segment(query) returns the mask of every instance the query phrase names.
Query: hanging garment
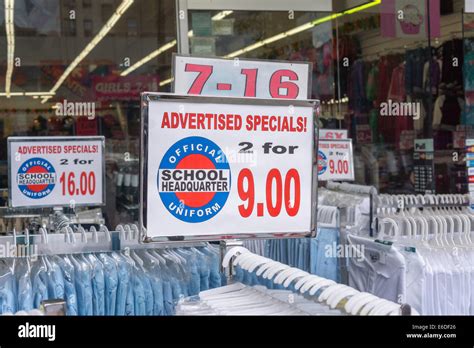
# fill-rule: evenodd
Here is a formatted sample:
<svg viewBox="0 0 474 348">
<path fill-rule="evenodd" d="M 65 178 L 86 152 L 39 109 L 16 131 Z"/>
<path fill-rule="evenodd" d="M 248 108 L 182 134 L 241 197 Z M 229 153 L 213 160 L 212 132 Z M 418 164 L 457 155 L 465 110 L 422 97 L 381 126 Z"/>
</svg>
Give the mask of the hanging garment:
<svg viewBox="0 0 474 348">
<path fill-rule="evenodd" d="M 339 229 L 333 228 L 318 228 L 318 233 L 315 239 L 311 239 L 310 256 L 311 263 L 310 268 L 310 273 L 329 279 L 340 282 L 340 256 L 337 252 L 339 245 Z"/>
<path fill-rule="evenodd" d="M 404 257 L 395 248 L 374 241 L 366 238 L 350 235 L 349 234 L 348 239 L 349 244 L 359 256 L 348 258 L 349 281 L 349 285 L 360 291 L 368 292 L 385 299 L 399 303 L 401 299 L 405 298 L 406 280 L 406 266 Z"/>
</svg>

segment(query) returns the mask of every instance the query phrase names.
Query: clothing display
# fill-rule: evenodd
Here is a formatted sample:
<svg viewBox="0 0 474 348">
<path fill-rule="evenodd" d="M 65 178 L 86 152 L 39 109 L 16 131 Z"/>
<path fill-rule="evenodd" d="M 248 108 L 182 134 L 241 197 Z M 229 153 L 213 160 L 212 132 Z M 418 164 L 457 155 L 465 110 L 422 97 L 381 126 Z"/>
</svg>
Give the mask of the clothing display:
<svg viewBox="0 0 474 348">
<path fill-rule="evenodd" d="M 339 282 L 340 280 L 340 272 L 339 259 L 336 254 L 339 246 L 339 230 L 336 228 L 318 228 L 317 235 L 315 238 L 300 239 L 289 239 L 271 240 L 267 241 L 265 256 L 275 260 L 306 271 L 319 276 Z"/>
<path fill-rule="evenodd" d="M 267 290 L 259 288 L 250 290 L 238 283 L 227 288 L 222 288 L 202 293 L 196 298 L 188 301 L 180 312 L 199 311 L 220 313 L 221 309 L 225 314 L 250 314 L 256 311 L 262 314 L 277 314 L 290 308 L 273 303 L 271 298 L 264 299 L 254 295 L 254 291 L 260 291 L 270 295 L 279 294 L 281 290 L 287 289 L 294 293 L 324 305 L 335 311 L 329 311 L 321 306 L 310 305 L 299 298 L 294 303 L 294 297 L 288 297 L 290 304 L 296 303 L 297 309 L 306 311 L 313 315 L 349 314 L 358 315 L 401 315 L 401 305 L 374 295 L 360 292 L 349 286 L 335 282 L 329 279 L 313 275 L 298 268 L 293 268 L 289 266 L 265 257 L 251 253 L 247 248 L 236 247 L 229 250 L 223 258 L 223 265 L 229 267 L 225 261 L 235 257 L 232 263 L 236 270 L 235 280 L 251 286 L 257 284 L 266 286 Z M 255 307 L 254 311 L 247 310 L 246 301 L 249 307 Z M 244 304 L 244 308 L 240 308 L 239 304 Z"/>
<path fill-rule="evenodd" d="M 349 284 L 360 291 L 365 291 L 392 301 L 407 303 L 419 313 L 426 315 L 472 315 L 474 306 L 473 298 L 474 284 L 474 256 L 471 223 L 474 219 L 474 214 L 466 206 L 467 198 L 462 195 L 452 195 L 449 199 L 442 196 L 431 195 L 425 196 L 398 196 L 380 195 L 378 218 L 379 231 L 377 238 L 371 238 L 349 235 L 348 240 L 352 248 L 357 251 L 358 257 L 353 257 L 348 260 Z M 447 202 L 451 202 L 450 209 L 442 208 Z"/>
<path fill-rule="evenodd" d="M 343 315 L 340 310 L 330 308 L 321 304 L 316 303 L 290 291 L 284 290 L 270 290 L 261 286 L 249 287 L 239 283 L 234 284 L 216 289 L 201 292 L 198 297 L 192 297 L 177 305 L 176 315 L 299 315 Z M 289 295 L 292 299 L 290 304 L 288 300 Z"/>
<path fill-rule="evenodd" d="M 12 260 L 6 259 L 0 260 L 0 314 L 13 313 L 20 310 L 27 311 L 40 307 L 42 301 L 52 299 L 63 299 L 66 303 L 67 315 L 173 315 L 176 302 L 181 298 L 198 294 L 201 291 L 222 286 L 222 280 L 219 265 L 219 250 L 211 245 L 206 247 L 134 250 L 120 252 L 41 256 L 36 260 L 24 259 Z"/>
</svg>

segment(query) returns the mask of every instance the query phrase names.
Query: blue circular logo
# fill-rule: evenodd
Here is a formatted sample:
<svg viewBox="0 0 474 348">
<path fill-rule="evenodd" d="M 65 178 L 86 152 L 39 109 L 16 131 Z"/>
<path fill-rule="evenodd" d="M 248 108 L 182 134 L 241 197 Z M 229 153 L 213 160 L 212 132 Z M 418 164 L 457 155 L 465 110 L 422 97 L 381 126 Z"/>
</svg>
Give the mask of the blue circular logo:
<svg viewBox="0 0 474 348">
<path fill-rule="evenodd" d="M 179 220 L 190 223 L 198 223 L 206 221 L 217 215 L 223 208 L 229 195 L 231 184 L 231 173 L 229 164 L 223 151 L 213 142 L 203 137 L 192 136 L 181 140 L 170 147 L 161 161 L 157 175 L 157 185 L 161 200 L 168 211 Z"/>
<path fill-rule="evenodd" d="M 322 175 L 327 169 L 327 158 L 325 154 L 322 151 L 318 150 L 318 175 Z"/>
<path fill-rule="evenodd" d="M 34 199 L 40 199 L 49 195 L 53 190 L 55 186 L 57 178 L 55 170 L 50 162 L 42 158 L 32 158 L 25 161 L 20 167 L 17 174 L 17 184 L 19 189 L 26 197 Z"/>
</svg>

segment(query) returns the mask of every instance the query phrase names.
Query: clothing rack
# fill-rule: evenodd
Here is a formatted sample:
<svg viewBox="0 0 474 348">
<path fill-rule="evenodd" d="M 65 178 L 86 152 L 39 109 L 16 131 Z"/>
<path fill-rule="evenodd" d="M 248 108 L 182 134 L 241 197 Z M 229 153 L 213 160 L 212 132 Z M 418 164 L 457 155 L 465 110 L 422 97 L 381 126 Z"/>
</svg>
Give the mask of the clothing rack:
<svg viewBox="0 0 474 348">
<path fill-rule="evenodd" d="M 422 194 L 414 195 L 394 195 L 382 194 L 377 197 L 376 206 L 376 214 L 377 216 L 380 209 L 396 209 L 401 210 L 413 208 L 429 208 L 442 207 L 446 208 L 465 207 L 470 207 L 470 199 L 468 194 L 434 194 L 420 195 Z M 376 235 L 378 235 L 379 231 L 379 224 L 375 222 L 379 219 L 376 216 L 374 220 Z"/>
<path fill-rule="evenodd" d="M 222 264 L 223 268 L 230 268 L 239 267 L 247 272 L 254 273 L 258 276 L 267 280 L 278 286 L 303 294 L 308 298 L 327 305 L 333 309 L 337 308 L 343 310 L 346 314 L 359 315 L 411 315 L 411 311 L 408 305 L 404 304 L 403 305 L 392 302 L 367 293 L 362 293 L 353 288 L 343 284 L 339 284 L 331 280 L 312 275 L 304 271 L 252 253 L 247 249 L 243 247 L 234 247 L 227 252 L 223 259 Z"/>
<path fill-rule="evenodd" d="M 88 231 L 81 226 L 77 227 L 75 231 L 70 227 L 64 227 L 57 233 L 47 233 L 44 228 L 40 228 L 40 234 L 30 234 L 27 229 L 18 234 L 14 229 L 10 235 L 0 236 L 0 244 L 5 250 L 9 250 L 13 247 L 15 252 L 7 257 L 25 257 L 47 255 L 72 254 L 78 253 L 101 252 L 107 252 L 131 249 L 133 250 L 144 249 L 163 249 L 173 247 L 188 247 L 205 246 L 204 242 L 186 242 L 169 244 L 159 243 L 140 243 L 139 232 L 137 225 L 118 225 L 115 231 L 110 231 L 103 225 L 97 230 L 93 225 Z"/>
<path fill-rule="evenodd" d="M 420 195 L 422 194 L 414 195 L 392 195 L 382 194 L 378 196 L 377 204 L 377 208 L 397 208 L 401 209 L 410 208 L 445 207 L 466 207 L 470 205 L 470 199 L 468 194 L 434 194 Z"/>
</svg>

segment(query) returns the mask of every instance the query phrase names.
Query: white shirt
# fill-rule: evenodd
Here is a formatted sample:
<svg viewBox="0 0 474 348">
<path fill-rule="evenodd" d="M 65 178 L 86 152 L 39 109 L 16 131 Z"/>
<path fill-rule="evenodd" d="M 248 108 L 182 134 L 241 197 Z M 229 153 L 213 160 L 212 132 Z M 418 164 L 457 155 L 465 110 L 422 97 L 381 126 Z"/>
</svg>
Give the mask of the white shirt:
<svg viewBox="0 0 474 348">
<path fill-rule="evenodd" d="M 413 248 L 400 246 L 398 248 L 405 260 L 406 266 L 406 283 L 405 300 L 403 300 L 419 313 L 424 315 L 423 306 L 424 299 L 423 299 L 426 280 L 426 263 L 418 252 Z"/>
<path fill-rule="evenodd" d="M 402 303 L 405 298 L 406 280 L 406 267 L 404 257 L 394 247 L 382 244 L 369 239 L 352 235 L 348 235 L 348 244 L 352 246 L 364 253 L 358 257 L 352 257 L 348 258 L 349 285 L 360 291 L 364 291 L 397 303 Z"/>
</svg>

